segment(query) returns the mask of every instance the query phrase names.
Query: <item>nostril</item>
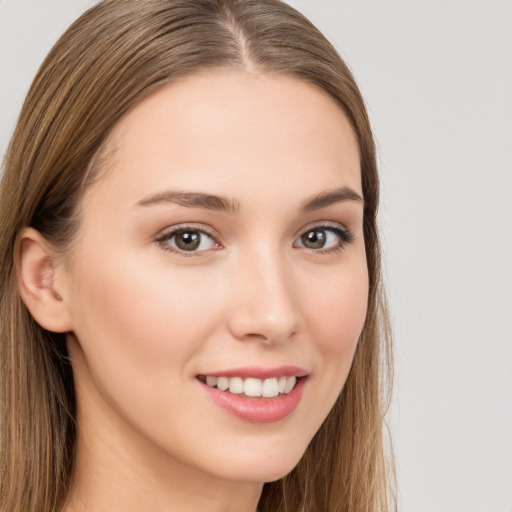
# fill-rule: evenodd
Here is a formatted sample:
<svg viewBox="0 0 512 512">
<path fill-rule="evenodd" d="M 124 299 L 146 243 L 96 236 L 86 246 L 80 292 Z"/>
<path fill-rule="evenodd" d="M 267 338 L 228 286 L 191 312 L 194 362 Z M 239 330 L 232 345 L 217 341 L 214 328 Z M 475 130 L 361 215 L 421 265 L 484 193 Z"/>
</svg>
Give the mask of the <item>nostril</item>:
<svg viewBox="0 0 512 512">
<path fill-rule="evenodd" d="M 281 333 L 276 330 L 267 330 L 268 334 L 254 333 L 250 333 L 243 335 L 243 339 L 259 341 L 266 345 L 272 345 L 281 343 L 286 341 L 290 339 L 296 335 L 296 331 L 294 331 L 288 335 L 287 333 Z"/>
</svg>

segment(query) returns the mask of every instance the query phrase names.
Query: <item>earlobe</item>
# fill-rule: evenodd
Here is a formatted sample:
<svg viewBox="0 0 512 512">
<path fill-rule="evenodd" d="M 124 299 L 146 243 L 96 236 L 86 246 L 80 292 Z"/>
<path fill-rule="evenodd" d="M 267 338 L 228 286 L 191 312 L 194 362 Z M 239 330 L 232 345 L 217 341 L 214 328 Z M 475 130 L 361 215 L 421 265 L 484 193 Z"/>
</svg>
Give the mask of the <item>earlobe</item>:
<svg viewBox="0 0 512 512">
<path fill-rule="evenodd" d="M 57 270 L 61 267 L 62 263 L 58 264 L 58 258 L 38 231 L 32 228 L 24 228 L 19 234 L 16 241 L 15 252 L 17 279 L 20 296 L 37 323 L 47 330 L 55 332 L 67 332 L 72 330 L 69 314 L 68 305 L 65 299 L 65 293 L 58 287 L 63 285 L 62 280 L 56 281 Z"/>
</svg>

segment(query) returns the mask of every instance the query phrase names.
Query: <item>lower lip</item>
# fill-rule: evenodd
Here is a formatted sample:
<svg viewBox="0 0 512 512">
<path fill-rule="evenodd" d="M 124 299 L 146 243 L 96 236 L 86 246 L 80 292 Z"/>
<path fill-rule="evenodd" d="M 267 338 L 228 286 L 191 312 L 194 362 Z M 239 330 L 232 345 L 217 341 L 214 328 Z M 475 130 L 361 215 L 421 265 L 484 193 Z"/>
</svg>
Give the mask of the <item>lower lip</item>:
<svg viewBox="0 0 512 512">
<path fill-rule="evenodd" d="M 293 390 L 286 394 L 282 394 L 272 398 L 250 398 L 243 395 L 236 395 L 229 392 L 221 391 L 216 388 L 211 387 L 199 381 L 199 383 L 215 403 L 234 416 L 245 421 L 253 423 L 269 423 L 278 421 L 283 419 L 292 413 L 299 404 L 307 378 L 303 377 L 298 380 Z"/>
</svg>

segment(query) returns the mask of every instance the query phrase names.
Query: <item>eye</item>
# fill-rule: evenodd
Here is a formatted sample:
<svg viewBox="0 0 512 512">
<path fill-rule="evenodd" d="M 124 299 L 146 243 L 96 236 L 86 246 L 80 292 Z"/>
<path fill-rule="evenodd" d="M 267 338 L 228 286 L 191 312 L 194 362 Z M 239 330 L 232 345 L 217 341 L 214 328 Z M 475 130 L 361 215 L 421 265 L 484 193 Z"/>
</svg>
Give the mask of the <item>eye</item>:
<svg viewBox="0 0 512 512">
<path fill-rule="evenodd" d="M 327 252 L 340 250 L 347 244 L 351 243 L 354 240 L 352 234 L 346 229 L 336 226 L 318 226 L 304 232 L 299 238 L 296 243 L 296 246 L 319 251 L 320 252 Z"/>
<path fill-rule="evenodd" d="M 213 238 L 213 237 L 204 231 L 196 228 L 181 227 L 165 234 L 156 241 L 162 245 L 164 249 L 176 252 L 183 253 L 183 252 L 194 253 L 201 252 L 221 247 Z"/>
</svg>

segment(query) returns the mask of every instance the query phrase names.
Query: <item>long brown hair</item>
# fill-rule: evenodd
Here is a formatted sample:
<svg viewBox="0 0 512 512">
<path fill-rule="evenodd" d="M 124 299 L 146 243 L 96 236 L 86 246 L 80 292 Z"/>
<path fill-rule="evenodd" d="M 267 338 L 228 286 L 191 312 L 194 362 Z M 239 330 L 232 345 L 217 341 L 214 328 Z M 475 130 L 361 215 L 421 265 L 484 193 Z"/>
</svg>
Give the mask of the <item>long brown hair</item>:
<svg viewBox="0 0 512 512">
<path fill-rule="evenodd" d="M 1 358 L 0 509 L 7 511 L 42 512 L 61 510 L 70 487 L 76 437 L 75 413 L 76 409 L 72 369 L 67 356 L 65 335 L 46 331 L 33 320 L 17 293 L 15 251 L 17 233 L 28 225 L 38 230 L 53 246 L 65 251 L 73 240 L 80 222 L 77 206 L 84 191 L 102 167 L 102 149 L 112 128 L 130 109 L 159 86 L 195 72 L 214 68 L 255 69 L 259 72 L 289 75 L 310 83 L 330 95 L 348 117 L 358 140 L 364 201 L 364 233 L 370 282 L 367 317 L 350 373 L 340 397 L 296 468 L 281 480 L 265 484 L 258 508 L 262 512 L 386 512 L 393 500 L 389 491 L 392 474 L 386 461 L 383 437 L 384 415 L 388 407 L 391 376 L 391 341 L 381 283 L 380 253 L 376 219 L 379 192 L 374 141 L 365 106 L 353 76 L 334 48 L 306 18 L 280 0 L 105 0 L 85 13 L 66 31 L 45 59 L 30 89 L 5 158 L 3 179 L 0 191 L 0 354 Z"/>
</svg>

